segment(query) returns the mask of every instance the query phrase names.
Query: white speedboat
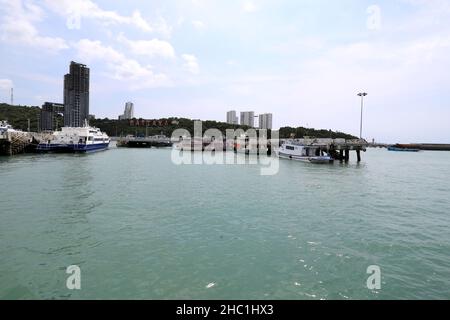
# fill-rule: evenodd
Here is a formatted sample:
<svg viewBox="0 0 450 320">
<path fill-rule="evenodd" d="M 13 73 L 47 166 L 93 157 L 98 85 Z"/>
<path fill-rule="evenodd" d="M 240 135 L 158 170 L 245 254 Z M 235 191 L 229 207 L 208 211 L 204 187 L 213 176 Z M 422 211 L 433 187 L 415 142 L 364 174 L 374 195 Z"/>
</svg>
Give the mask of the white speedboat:
<svg viewBox="0 0 450 320">
<path fill-rule="evenodd" d="M 2 120 L 1 122 L 0 120 L 0 135 L 2 135 L 8 132 L 22 132 L 19 130 L 17 130 L 12 127 L 6 120 Z"/>
<path fill-rule="evenodd" d="M 298 143 L 294 141 L 287 141 L 282 144 L 280 148 L 276 150 L 276 154 L 281 158 L 299 161 L 320 164 L 332 163 L 334 160 L 321 146 L 313 145 L 303 145 Z"/>
<path fill-rule="evenodd" d="M 86 122 L 84 127 L 64 127 L 60 130 L 53 133 L 52 139 L 46 141 L 42 141 L 37 147 L 37 151 L 44 152 L 54 152 L 77 153 L 91 152 L 104 150 L 108 148 L 110 142 L 110 138 L 107 134 L 100 131 L 100 129 L 88 126 Z"/>
</svg>

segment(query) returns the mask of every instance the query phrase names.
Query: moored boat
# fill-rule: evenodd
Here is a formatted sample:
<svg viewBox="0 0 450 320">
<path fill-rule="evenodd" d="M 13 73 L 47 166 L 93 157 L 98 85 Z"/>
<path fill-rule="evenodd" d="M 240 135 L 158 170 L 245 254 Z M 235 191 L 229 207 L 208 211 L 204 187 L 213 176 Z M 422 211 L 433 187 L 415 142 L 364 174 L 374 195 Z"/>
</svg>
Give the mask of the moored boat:
<svg viewBox="0 0 450 320">
<path fill-rule="evenodd" d="M 333 163 L 334 159 L 324 150 L 319 146 L 313 145 L 303 145 L 293 141 L 285 141 L 276 152 L 277 156 L 281 158 L 311 163 L 318 164 L 322 164 Z"/>
<path fill-rule="evenodd" d="M 8 132 L 22 132 L 19 130 L 17 130 L 12 127 L 6 120 L 2 120 L 1 122 L 0 120 L 0 135 L 3 135 Z"/>
<path fill-rule="evenodd" d="M 392 151 L 405 152 L 419 152 L 420 150 L 421 149 L 412 148 L 408 148 L 396 146 L 390 146 L 386 149 L 388 149 L 388 151 Z"/>
<path fill-rule="evenodd" d="M 74 153 L 83 153 L 99 151 L 107 149 L 111 140 L 108 135 L 100 131 L 100 129 L 88 126 L 87 124 L 83 127 L 64 127 L 60 130 L 53 133 L 52 139 L 40 143 L 37 147 L 37 151 L 42 152 L 51 152 Z"/>
</svg>

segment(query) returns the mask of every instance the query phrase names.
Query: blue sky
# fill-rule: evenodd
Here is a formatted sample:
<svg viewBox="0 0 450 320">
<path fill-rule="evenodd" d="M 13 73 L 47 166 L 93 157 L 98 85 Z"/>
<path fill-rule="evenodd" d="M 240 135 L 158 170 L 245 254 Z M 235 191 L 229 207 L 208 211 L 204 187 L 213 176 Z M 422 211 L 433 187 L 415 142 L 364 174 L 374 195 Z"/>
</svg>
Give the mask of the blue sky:
<svg viewBox="0 0 450 320">
<path fill-rule="evenodd" d="M 111 1 L 89 0 L 0 0 L 0 101 L 9 101 L 9 87 L 14 86 L 16 104 L 41 105 L 45 101 L 62 102 L 63 78 L 71 60 L 87 64 L 91 69 L 91 112 L 98 117 L 116 118 L 122 112 L 126 101 L 134 101 L 137 116 L 148 118 L 174 116 L 225 121 L 227 110 L 266 112 L 274 113 L 274 126 L 305 126 L 345 131 L 357 135 L 359 131 L 360 102 L 356 94 L 361 90 L 367 91 L 364 120 L 364 138 L 388 142 L 450 142 L 450 0 L 385 0 L 381 1 L 321 0 L 217 0 Z"/>
</svg>

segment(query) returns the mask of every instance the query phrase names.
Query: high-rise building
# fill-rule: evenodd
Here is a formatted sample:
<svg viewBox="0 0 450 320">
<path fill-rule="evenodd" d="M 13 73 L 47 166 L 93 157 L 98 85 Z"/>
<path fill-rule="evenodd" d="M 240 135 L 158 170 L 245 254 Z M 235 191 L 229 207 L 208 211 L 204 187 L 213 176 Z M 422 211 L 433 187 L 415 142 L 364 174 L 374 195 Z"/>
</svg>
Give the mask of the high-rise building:
<svg viewBox="0 0 450 320">
<path fill-rule="evenodd" d="M 39 127 L 40 131 L 52 131 L 56 130 L 58 126 L 62 126 L 62 123 L 57 123 L 57 114 L 63 114 L 65 109 L 64 104 L 48 102 L 45 102 L 41 109 L 40 113 L 39 122 Z"/>
<path fill-rule="evenodd" d="M 64 125 L 70 127 L 80 127 L 84 126 L 85 120 L 88 120 L 89 114 L 89 69 L 84 65 L 72 61 L 70 65 L 70 72 L 64 76 Z"/>
<path fill-rule="evenodd" d="M 238 117 L 236 115 L 236 111 L 228 111 L 227 114 L 227 122 L 228 124 L 232 124 L 237 125 L 238 123 Z"/>
<path fill-rule="evenodd" d="M 262 129 L 272 129 L 272 114 L 270 113 L 265 113 L 267 114 L 263 114 L 259 115 L 259 128 Z"/>
<path fill-rule="evenodd" d="M 125 105 L 124 113 L 123 115 L 119 115 L 119 120 L 126 120 L 133 119 L 134 117 L 134 104 L 131 102 L 127 102 Z"/>
<path fill-rule="evenodd" d="M 240 124 L 243 125 L 251 127 L 254 127 L 254 113 L 253 111 L 249 111 L 247 112 L 241 112 L 240 115 Z"/>
</svg>

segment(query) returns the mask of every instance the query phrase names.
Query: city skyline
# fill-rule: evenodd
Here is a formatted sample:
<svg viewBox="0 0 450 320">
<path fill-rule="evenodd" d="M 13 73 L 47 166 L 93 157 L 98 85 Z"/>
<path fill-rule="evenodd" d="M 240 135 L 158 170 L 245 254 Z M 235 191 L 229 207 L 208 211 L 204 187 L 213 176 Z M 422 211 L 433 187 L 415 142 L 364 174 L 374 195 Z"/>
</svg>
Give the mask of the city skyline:
<svg viewBox="0 0 450 320">
<path fill-rule="evenodd" d="M 100 117 L 116 118 L 123 110 L 123 101 L 130 99 L 140 106 L 140 115 L 145 118 L 178 117 L 222 120 L 230 105 L 253 105 L 256 115 L 268 110 L 276 111 L 273 127 L 300 126 L 338 130 L 359 135 L 360 118 L 358 92 L 365 91 L 371 93 L 365 101 L 364 120 L 364 139 L 388 142 L 447 142 L 450 131 L 447 120 L 450 116 L 450 94 L 447 89 L 450 83 L 449 67 L 450 9 L 446 1 L 383 0 L 376 3 L 365 1 L 349 1 L 344 4 L 327 1 L 232 1 L 224 3 L 198 0 L 113 3 L 105 1 L 78 0 L 72 1 L 0 1 L 0 53 L 4 59 L 0 63 L 0 100 L 9 103 L 12 87 L 16 104 L 41 106 L 45 101 L 64 101 L 61 89 L 61 72 L 71 60 L 89 65 L 92 71 L 90 89 L 91 112 Z"/>
</svg>

